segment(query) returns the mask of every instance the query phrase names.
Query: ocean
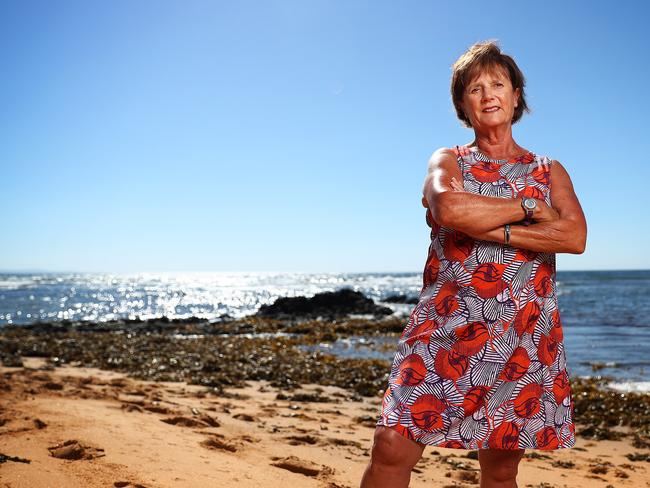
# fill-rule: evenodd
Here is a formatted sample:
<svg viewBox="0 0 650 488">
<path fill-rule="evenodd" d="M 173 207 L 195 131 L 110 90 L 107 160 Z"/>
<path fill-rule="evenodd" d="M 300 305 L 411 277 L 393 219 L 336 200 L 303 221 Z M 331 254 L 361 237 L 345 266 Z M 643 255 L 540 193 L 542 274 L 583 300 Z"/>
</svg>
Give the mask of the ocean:
<svg viewBox="0 0 650 488">
<path fill-rule="evenodd" d="M 237 318 L 254 314 L 262 304 L 269 304 L 284 296 L 312 296 L 319 292 L 351 288 L 392 309 L 406 321 L 413 305 L 380 302 L 391 295 L 400 294 L 417 297 L 421 287 L 421 273 L 164 273 L 132 274 L 48 273 L 18 274 L 0 273 L 0 327 L 66 320 L 106 321 L 116 319 L 144 319 L 165 316 L 169 318 L 197 317 L 216 320 L 225 315 Z M 650 270 L 627 270 L 623 271 L 557 271 L 557 290 L 570 374 L 580 376 L 610 375 L 613 379 L 609 386 L 625 391 L 650 391 Z M 374 338 L 352 336 L 333 343 L 315 346 L 334 354 L 351 357 L 374 357 L 392 360 L 394 337 Z"/>
</svg>

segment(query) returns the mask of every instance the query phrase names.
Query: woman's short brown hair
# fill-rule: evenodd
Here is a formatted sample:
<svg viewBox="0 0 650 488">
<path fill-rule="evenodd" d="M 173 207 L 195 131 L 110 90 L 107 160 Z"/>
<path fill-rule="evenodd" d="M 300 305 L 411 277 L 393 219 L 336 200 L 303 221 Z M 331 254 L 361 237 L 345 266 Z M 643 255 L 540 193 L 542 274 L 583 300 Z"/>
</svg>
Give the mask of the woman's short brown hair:
<svg viewBox="0 0 650 488">
<path fill-rule="evenodd" d="M 514 111 L 512 123 L 516 123 L 522 116 L 524 111 L 530 112 L 526 102 L 524 90 L 525 82 L 524 76 L 512 57 L 502 53 L 496 41 L 491 40 L 472 45 L 467 51 L 460 56 L 452 66 L 451 92 L 452 98 L 458 117 L 466 127 L 472 127 L 471 123 L 462 110 L 463 95 L 468 83 L 484 70 L 491 71 L 498 67 L 502 68 L 508 73 L 513 89 L 520 88 L 520 94 L 517 106 Z"/>
</svg>

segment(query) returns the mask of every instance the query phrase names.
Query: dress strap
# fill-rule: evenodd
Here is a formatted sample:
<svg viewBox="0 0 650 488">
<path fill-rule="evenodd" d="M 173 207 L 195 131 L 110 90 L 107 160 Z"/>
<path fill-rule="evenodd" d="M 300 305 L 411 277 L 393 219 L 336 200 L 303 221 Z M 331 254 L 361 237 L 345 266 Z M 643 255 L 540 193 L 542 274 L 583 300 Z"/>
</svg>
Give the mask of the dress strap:
<svg viewBox="0 0 650 488">
<path fill-rule="evenodd" d="M 458 145 L 457 144 L 453 150 L 456 155 L 458 165 L 462 173 L 464 174 L 464 164 L 468 162 L 462 154 L 460 149 Z"/>
<path fill-rule="evenodd" d="M 552 159 L 545 155 L 539 155 L 535 154 L 535 162 L 539 164 L 544 164 L 550 167 L 552 164 Z"/>
</svg>

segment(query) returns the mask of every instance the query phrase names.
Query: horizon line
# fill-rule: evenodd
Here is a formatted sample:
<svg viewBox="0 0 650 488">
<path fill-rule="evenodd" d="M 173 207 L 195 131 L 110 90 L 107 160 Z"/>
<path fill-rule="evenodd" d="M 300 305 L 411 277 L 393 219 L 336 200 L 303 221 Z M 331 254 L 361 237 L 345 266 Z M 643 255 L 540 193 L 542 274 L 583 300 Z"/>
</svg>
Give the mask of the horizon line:
<svg viewBox="0 0 650 488">
<path fill-rule="evenodd" d="M 110 274 L 121 275 L 144 274 L 249 274 L 253 273 L 268 274 L 422 274 L 422 271 L 299 271 L 277 270 L 237 270 L 217 271 L 213 270 L 159 271 L 148 271 L 144 270 L 136 271 L 90 271 L 68 270 L 17 269 L 0 269 L 0 274 L 35 274 L 39 273 L 48 274 Z M 650 271 L 650 268 L 619 268 L 575 269 L 556 269 L 557 272 L 586 272 L 609 271 Z"/>
</svg>

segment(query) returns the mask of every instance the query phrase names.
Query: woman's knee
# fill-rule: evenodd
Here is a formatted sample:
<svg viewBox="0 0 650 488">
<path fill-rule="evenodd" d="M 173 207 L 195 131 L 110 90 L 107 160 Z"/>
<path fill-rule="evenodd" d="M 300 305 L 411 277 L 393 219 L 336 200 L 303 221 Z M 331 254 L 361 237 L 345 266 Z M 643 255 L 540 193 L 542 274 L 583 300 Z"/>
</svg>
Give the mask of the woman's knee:
<svg viewBox="0 0 650 488">
<path fill-rule="evenodd" d="M 510 451 L 481 450 L 479 453 L 479 461 L 481 468 L 481 476 L 497 482 L 505 482 L 516 479 L 518 471 L 519 463 L 524 453 L 524 450 Z"/>
<path fill-rule="evenodd" d="M 379 426 L 375 432 L 371 458 L 371 462 L 389 466 L 412 467 L 418 462 L 421 457 L 424 446 L 412 440 L 408 439 L 389 427 Z"/>
</svg>

